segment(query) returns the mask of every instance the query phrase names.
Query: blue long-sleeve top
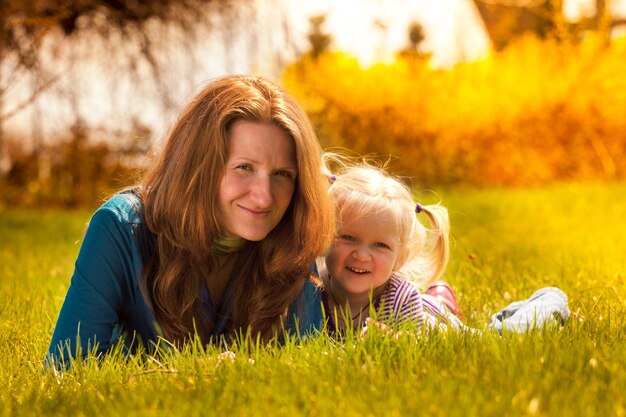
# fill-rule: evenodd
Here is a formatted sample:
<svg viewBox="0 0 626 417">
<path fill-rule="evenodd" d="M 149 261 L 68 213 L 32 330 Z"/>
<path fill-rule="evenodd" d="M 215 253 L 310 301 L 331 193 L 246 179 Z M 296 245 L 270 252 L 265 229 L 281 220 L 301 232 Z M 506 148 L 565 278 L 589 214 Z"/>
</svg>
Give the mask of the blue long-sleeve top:
<svg viewBox="0 0 626 417">
<path fill-rule="evenodd" d="M 122 339 L 129 352 L 133 352 L 141 343 L 148 348 L 158 340 L 158 326 L 142 292 L 141 281 L 143 265 L 137 233 L 145 227 L 141 212 L 141 200 L 132 193 L 120 193 L 110 199 L 96 211 L 91 219 L 75 264 L 75 269 L 51 339 L 46 361 L 48 365 L 66 363 L 70 357 L 84 356 L 91 351 L 97 354 L 105 352 Z M 303 336 L 321 328 L 323 322 L 319 291 L 311 281 L 306 280 L 302 292 L 289 309 L 286 331 Z M 205 287 L 200 295 L 210 317 L 217 317 L 208 292 Z M 225 330 L 225 323 L 216 320 L 216 337 Z"/>
</svg>

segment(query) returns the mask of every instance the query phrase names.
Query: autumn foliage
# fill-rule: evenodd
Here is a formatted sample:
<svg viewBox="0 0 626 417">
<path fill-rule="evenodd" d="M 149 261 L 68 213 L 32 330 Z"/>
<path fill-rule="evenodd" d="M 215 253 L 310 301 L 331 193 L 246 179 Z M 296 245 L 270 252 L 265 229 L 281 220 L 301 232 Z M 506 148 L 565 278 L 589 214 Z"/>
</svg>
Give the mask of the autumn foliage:
<svg viewBox="0 0 626 417">
<path fill-rule="evenodd" d="M 98 206 L 115 191 L 132 184 L 138 179 L 146 159 L 144 142 L 149 139 L 145 136 L 137 136 L 143 132 L 133 131 L 135 140 L 129 139 L 125 148 L 115 147 L 103 141 L 94 140 L 89 131 L 81 126 L 74 126 L 67 137 L 56 138 L 55 142 L 32 151 L 24 149 L 17 140 L 11 140 L 8 148 L 11 159 L 11 169 L 3 175 L 0 175 L 0 209 L 22 207 L 60 207 L 73 208 Z"/>
<path fill-rule="evenodd" d="M 572 43 L 526 37 L 479 61 L 461 64 L 451 69 L 432 69 L 424 58 L 399 55 L 395 62 L 365 68 L 353 57 L 340 53 L 325 53 L 314 59 L 308 55 L 287 69 L 283 81 L 286 87 L 302 103 L 313 120 L 324 145 L 344 147 L 360 154 L 377 154 L 384 159 L 392 155 L 391 166 L 396 173 L 416 177 L 420 184 L 527 185 L 576 180 L 622 180 L 626 178 L 626 39 L 616 39 L 609 43 L 590 34 L 582 42 Z"/>
</svg>

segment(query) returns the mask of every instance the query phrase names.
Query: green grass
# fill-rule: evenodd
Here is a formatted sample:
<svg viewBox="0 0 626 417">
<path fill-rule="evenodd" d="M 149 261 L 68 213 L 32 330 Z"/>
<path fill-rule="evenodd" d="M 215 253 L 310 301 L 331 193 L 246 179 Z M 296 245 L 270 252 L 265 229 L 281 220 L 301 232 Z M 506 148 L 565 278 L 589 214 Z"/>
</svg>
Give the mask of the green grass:
<svg viewBox="0 0 626 417">
<path fill-rule="evenodd" d="M 0 213 L 0 416 L 21 415 L 97 416 L 104 415 L 148 416 L 166 414 L 170 416 L 224 415 L 267 416 L 307 415 L 376 416 L 503 416 L 541 415 L 546 416 L 626 416 L 626 303 L 626 184 L 582 184 L 518 190 L 453 190 L 424 195 L 424 203 L 437 198 L 449 208 L 453 227 L 453 254 L 446 279 L 456 287 L 468 323 L 481 328 L 492 314 L 514 299 L 524 298 L 541 286 L 557 285 L 569 295 L 574 318 L 560 331 L 539 331 L 524 335 L 482 335 L 432 334 L 425 338 L 403 337 L 396 341 L 371 333 L 364 341 L 350 335 L 343 344 L 323 337 L 280 347 L 234 346 L 236 359 L 219 361 L 219 349 L 191 346 L 183 352 L 165 353 L 157 358 L 109 356 L 100 362 L 89 361 L 62 375 L 42 372 L 42 361 L 73 267 L 83 229 L 90 212 L 29 212 L 7 211 Z"/>
</svg>

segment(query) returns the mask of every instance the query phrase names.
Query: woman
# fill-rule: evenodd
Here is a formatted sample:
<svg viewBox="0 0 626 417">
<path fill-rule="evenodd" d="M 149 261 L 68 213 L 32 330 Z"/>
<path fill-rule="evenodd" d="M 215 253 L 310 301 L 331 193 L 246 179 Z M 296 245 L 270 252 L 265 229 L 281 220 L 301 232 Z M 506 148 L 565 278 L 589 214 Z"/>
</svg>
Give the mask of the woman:
<svg viewBox="0 0 626 417">
<path fill-rule="evenodd" d="M 132 351 L 139 341 L 150 347 L 161 336 L 179 346 L 196 333 L 205 342 L 247 331 L 269 341 L 285 328 L 295 329 L 294 316 L 299 319 L 298 328 L 302 334 L 321 319 L 309 316 L 319 314 L 319 308 L 306 304 L 313 287 L 308 280 L 310 266 L 331 242 L 334 231 L 334 210 L 327 193 L 327 180 L 320 171 L 321 149 L 308 119 L 296 102 L 277 86 L 260 78 L 232 76 L 209 83 L 185 108 L 169 134 L 161 154 L 138 187 L 116 195 L 96 211 L 86 232 L 69 288 L 54 331 L 48 353 L 48 361 L 57 364 L 90 351 L 105 352 L 122 337 Z"/>
</svg>

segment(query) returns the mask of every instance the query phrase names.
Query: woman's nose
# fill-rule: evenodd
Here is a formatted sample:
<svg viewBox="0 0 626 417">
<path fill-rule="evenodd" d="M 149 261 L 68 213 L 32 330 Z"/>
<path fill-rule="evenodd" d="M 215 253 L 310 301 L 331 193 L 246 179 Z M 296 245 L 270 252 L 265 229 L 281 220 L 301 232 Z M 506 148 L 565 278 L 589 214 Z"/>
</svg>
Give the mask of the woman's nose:
<svg viewBox="0 0 626 417">
<path fill-rule="evenodd" d="M 250 194 L 253 200 L 257 207 L 262 208 L 269 207 L 272 202 L 272 197 L 271 180 L 269 176 L 265 175 L 258 175 L 256 180 L 251 185 L 252 189 L 250 190 Z"/>
</svg>

